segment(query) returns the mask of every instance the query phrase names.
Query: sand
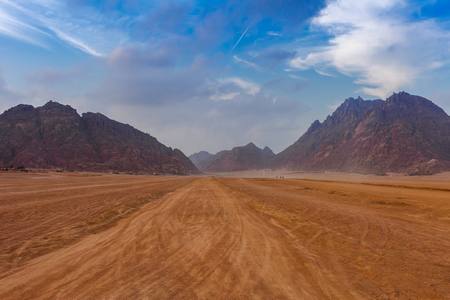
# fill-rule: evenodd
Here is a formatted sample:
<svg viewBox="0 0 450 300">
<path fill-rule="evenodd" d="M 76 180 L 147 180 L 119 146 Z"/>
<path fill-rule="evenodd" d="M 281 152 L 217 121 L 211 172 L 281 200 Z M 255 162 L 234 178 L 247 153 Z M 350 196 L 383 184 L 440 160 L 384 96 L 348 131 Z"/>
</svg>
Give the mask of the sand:
<svg viewBox="0 0 450 300">
<path fill-rule="evenodd" d="M 351 180 L 351 176 L 292 179 L 216 177 L 166 177 L 53 173 L 41 174 L 1 173 L 0 178 L 0 299 L 96 299 L 100 298 L 201 299 L 446 299 L 450 293 L 450 182 L 438 179 L 368 177 Z"/>
</svg>

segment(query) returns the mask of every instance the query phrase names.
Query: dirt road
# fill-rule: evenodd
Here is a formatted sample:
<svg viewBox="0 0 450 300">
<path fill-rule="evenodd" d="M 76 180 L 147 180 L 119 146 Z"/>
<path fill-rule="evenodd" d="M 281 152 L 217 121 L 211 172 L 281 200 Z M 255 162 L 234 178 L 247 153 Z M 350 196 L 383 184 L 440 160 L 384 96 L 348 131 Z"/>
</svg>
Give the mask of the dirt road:
<svg viewBox="0 0 450 300">
<path fill-rule="evenodd" d="M 33 256 L 21 264 L 9 265 L 0 276 L 0 299 L 73 298 L 81 299 L 116 298 L 189 299 L 366 299 L 445 299 L 450 293 L 450 193 L 445 187 L 438 189 L 316 181 L 215 178 L 190 178 L 185 180 L 174 179 L 162 189 L 161 195 L 98 231 L 88 232 L 77 240 L 70 239 L 41 255 Z M 135 193 L 147 193 L 156 188 L 146 178 L 140 180 L 132 179 L 123 187 L 129 189 L 123 196 Z M 108 197 L 121 192 L 117 185 Z M 176 187 L 169 191 L 168 185 Z"/>
</svg>

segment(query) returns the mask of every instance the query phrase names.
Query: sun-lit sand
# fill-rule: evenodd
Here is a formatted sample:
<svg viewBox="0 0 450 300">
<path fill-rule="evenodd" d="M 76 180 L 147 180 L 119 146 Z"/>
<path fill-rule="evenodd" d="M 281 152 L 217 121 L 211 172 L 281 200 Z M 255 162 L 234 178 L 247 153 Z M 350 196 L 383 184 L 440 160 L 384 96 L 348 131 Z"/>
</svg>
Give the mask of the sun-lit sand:
<svg viewBox="0 0 450 300">
<path fill-rule="evenodd" d="M 336 299 L 368 298 L 385 299 L 443 299 L 450 294 L 450 216 L 450 184 L 445 174 L 425 178 L 397 176 L 376 177 L 351 174 L 310 174 L 296 173 L 272 174 L 266 178 L 244 178 L 259 175 L 252 173 L 231 176 L 169 177 L 109 175 L 78 173 L 0 173 L 0 299 L 77 298 L 226 299 L 232 298 L 309 299 L 317 298 Z M 276 175 L 285 179 L 268 178 Z M 309 179 L 288 178 L 305 176 Z"/>
</svg>

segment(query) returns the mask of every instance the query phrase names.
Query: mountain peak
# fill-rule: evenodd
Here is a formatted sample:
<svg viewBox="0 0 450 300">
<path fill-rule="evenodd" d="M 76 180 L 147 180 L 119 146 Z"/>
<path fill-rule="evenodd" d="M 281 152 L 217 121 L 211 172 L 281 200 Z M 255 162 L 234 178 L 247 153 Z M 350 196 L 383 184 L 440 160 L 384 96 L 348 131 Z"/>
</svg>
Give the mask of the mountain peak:
<svg viewBox="0 0 450 300">
<path fill-rule="evenodd" d="M 402 91 L 403 92 L 395 93 L 386 99 L 386 105 L 389 107 L 395 107 L 409 113 L 418 112 L 423 115 L 427 113 L 437 113 L 443 117 L 447 115 L 445 111 L 431 101 L 423 97 L 415 95 L 412 95 L 406 92 Z"/>
<path fill-rule="evenodd" d="M 405 172 L 411 168 L 433 159 L 437 159 L 439 167 L 433 171 L 450 164 L 450 119 L 443 110 L 429 100 L 419 96 L 411 95 L 405 92 L 395 93 L 385 101 L 379 100 L 364 100 L 360 98 L 349 98 L 328 118 L 321 124 L 315 121 L 310 129 L 292 145 L 277 155 L 275 166 L 292 169 L 317 170 L 330 170 L 384 173 L 385 172 Z"/>
<path fill-rule="evenodd" d="M 424 99 L 424 100 L 426 99 L 418 96 L 412 95 L 403 91 L 396 93 L 394 93 L 386 99 L 386 102 L 393 102 L 391 103 L 400 102 L 407 102 L 415 100 L 418 98 Z"/>
<path fill-rule="evenodd" d="M 39 110 L 55 112 L 62 112 L 74 114 L 74 113 L 78 115 L 77 111 L 69 105 L 65 105 L 55 101 L 50 100 L 47 103 L 40 107 L 38 107 Z"/>
<path fill-rule="evenodd" d="M 269 156 L 270 157 L 275 156 L 275 154 L 271 148 L 267 146 L 266 145 L 262 151 L 264 154 L 265 155 Z"/>
<path fill-rule="evenodd" d="M 189 158 L 194 164 L 197 168 L 201 170 L 206 168 L 211 161 L 213 160 L 214 156 L 214 155 L 206 151 L 202 151 L 195 153 L 190 156 L 189 157 Z"/>
<path fill-rule="evenodd" d="M 211 156 L 208 152 L 201 152 L 191 155 L 190 159 L 202 170 L 214 172 L 224 172 L 235 171 L 250 170 L 263 169 L 269 167 L 272 160 L 275 155 L 269 147 L 262 149 L 258 147 L 252 142 L 242 146 L 233 147 L 231 150 L 223 150 Z"/>
<path fill-rule="evenodd" d="M 310 126 L 307 131 L 308 132 L 312 132 L 314 131 L 322 125 L 320 121 L 319 120 L 315 120 Z"/>
<path fill-rule="evenodd" d="M 413 95 L 403 91 L 397 93 L 393 93 L 391 96 L 386 99 L 386 102 L 391 103 L 411 103 L 422 104 L 420 103 L 433 104 L 434 106 L 433 102 L 423 97 L 415 95 Z"/>
<path fill-rule="evenodd" d="M 351 103 L 357 103 L 365 101 L 361 96 L 356 97 L 358 98 L 350 97 L 345 99 L 344 103 L 350 104 Z"/>
<path fill-rule="evenodd" d="M 49 101 L 41 107 L 48 108 L 63 108 L 70 107 L 69 105 L 65 105 L 60 103 L 56 101 L 51 100 Z"/>
<path fill-rule="evenodd" d="M 381 105 L 383 101 L 379 100 L 365 100 L 360 97 L 356 98 L 350 97 L 345 100 L 333 113 L 329 118 L 335 122 L 339 123 L 345 120 L 357 120 L 369 110 L 376 106 Z M 319 125 L 317 122 L 315 126 Z"/>
<path fill-rule="evenodd" d="M 207 151 L 203 151 L 205 150 L 201 151 L 200 151 L 196 153 L 192 154 L 193 155 L 213 155 Z"/>
<path fill-rule="evenodd" d="M 258 147 L 252 142 L 249 143 L 242 148 L 258 148 L 259 149 L 259 147 Z"/>
<path fill-rule="evenodd" d="M 401 97 L 415 96 L 411 94 L 407 93 L 409 92 L 402 91 L 398 91 L 400 92 L 393 92 L 393 94 L 389 97 L 388 98 L 396 96 Z"/>
<path fill-rule="evenodd" d="M 339 110 L 339 108 L 351 108 L 360 107 L 369 103 L 373 102 L 375 100 L 366 100 L 364 99 L 360 96 L 356 97 L 358 98 L 351 97 L 347 98 L 338 108 L 337 110 Z"/>
</svg>

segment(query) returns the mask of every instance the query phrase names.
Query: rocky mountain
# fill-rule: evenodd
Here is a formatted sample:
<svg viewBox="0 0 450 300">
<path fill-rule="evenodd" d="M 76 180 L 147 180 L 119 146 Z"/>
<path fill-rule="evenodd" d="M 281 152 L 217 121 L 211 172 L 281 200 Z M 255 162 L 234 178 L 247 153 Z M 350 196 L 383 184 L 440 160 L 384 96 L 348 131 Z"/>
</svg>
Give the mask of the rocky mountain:
<svg viewBox="0 0 450 300">
<path fill-rule="evenodd" d="M 0 167 L 53 168 L 88 171 L 117 171 L 147 173 L 185 174 L 198 173 L 198 169 L 193 164 L 180 150 L 169 148 L 159 142 L 155 138 L 128 125 L 114 121 L 99 113 L 85 113 L 80 116 L 74 108 L 51 101 L 41 107 L 34 107 L 30 105 L 19 105 L 8 110 L 0 115 Z"/>
<path fill-rule="evenodd" d="M 201 170 L 205 169 L 208 165 L 214 158 L 214 154 L 212 154 L 206 151 L 202 151 L 198 152 L 189 156 L 189 158 L 199 170 Z"/>
<path fill-rule="evenodd" d="M 349 98 L 330 116 L 322 123 L 316 120 L 302 137 L 292 145 L 277 155 L 273 167 L 278 168 L 284 168 L 302 170 L 332 170 L 376 173 L 393 172 L 405 172 L 411 174 L 429 174 L 445 170 L 450 170 L 450 117 L 439 107 L 430 101 L 422 97 L 400 92 L 393 95 L 384 101 L 380 100 L 367 101 L 360 98 Z"/>
<path fill-rule="evenodd" d="M 204 155 L 203 157 L 207 158 L 206 161 L 197 162 L 197 165 L 201 170 L 211 172 L 225 172 L 234 171 L 251 170 L 268 168 L 270 165 L 275 155 L 271 149 L 266 146 L 263 150 L 252 143 L 250 143 L 244 146 L 236 147 L 230 150 L 221 151 L 211 157 Z M 191 156 L 195 159 L 199 157 L 198 153 Z"/>
</svg>

